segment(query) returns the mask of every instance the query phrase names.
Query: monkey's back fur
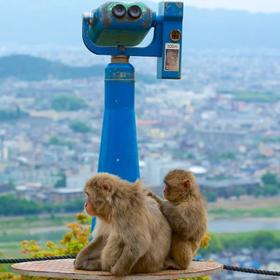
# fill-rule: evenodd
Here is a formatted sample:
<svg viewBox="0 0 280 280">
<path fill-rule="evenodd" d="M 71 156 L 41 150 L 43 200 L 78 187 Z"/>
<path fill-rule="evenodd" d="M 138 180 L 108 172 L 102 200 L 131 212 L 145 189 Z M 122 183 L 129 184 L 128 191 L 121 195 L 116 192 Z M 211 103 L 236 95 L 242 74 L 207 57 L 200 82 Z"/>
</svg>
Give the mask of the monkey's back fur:
<svg viewBox="0 0 280 280">
<path fill-rule="evenodd" d="M 165 265 L 181 269 L 187 269 L 192 260 L 193 257 L 200 246 L 200 243 L 207 230 L 207 212 L 205 203 L 203 197 L 200 192 L 199 187 L 194 176 L 191 172 L 183 170 L 176 170 L 170 171 L 165 177 L 164 181 L 167 186 L 167 191 L 165 195 L 167 201 L 162 202 L 157 199 L 161 206 L 161 210 L 171 226 L 172 231 L 171 260 L 167 261 Z"/>
<path fill-rule="evenodd" d="M 154 272 L 159 271 L 163 269 L 165 260 L 170 250 L 171 242 L 171 230 L 169 225 L 167 221 L 161 212 L 157 204 L 154 200 L 149 197 L 145 196 L 144 198 L 146 202 L 146 207 L 145 211 L 147 216 L 147 223 L 148 231 L 150 235 L 149 239 L 150 239 L 150 247 L 142 258 L 138 261 L 133 269 L 133 273 L 150 272 Z M 139 230 L 142 232 L 141 224 L 139 224 Z"/>
</svg>

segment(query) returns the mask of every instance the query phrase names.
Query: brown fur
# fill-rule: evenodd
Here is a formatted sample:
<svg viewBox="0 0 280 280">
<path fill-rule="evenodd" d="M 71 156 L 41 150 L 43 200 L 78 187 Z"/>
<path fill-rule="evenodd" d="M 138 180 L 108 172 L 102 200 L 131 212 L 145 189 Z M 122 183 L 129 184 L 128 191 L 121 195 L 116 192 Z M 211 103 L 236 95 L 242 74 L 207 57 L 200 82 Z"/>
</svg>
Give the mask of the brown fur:
<svg viewBox="0 0 280 280">
<path fill-rule="evenodd" d="M 207 229 L 207 213 L 204 201 L 194 176 L 191 172 L 182 170 L 173 170 L 166 175 L 164 179 L 166 186 L 164 191 L 164 195 L 167 201 L 163 201 L 153 194 L 151 194 L 159 203 L 162 212 L 167 219 L 172 229 L 172 242 L 170 256 L 166 262 L 166 267 L 170 267 L 180 269 L 186 269 L 189 265 L 194 255 L 198 249 L 201 241 Z"/>
<path fill-rule="evenodd" d="M 145 191 L 141 188 L 139 180 L 132 184 L 113 175 L 103 173 L 95 176 L 88 181 L 85 187 L 85 191 L 89 197 L 88 199 L 98 220 L 97 225 L 94 231 L 94 240 L 85 248 L 78 255 L 75 262 L 75 268 L 79 269 L 111 271 L 114 275 L 126 275 L 132 273 L 143 273 L 159 271 L 164 267 L 164 262 L 170 250 L 171 236 L 171 229 L 161 212 L 157 203 L 152 198 L 145 195 Z M 96 250 L 95 255 L 93 250 Z"/>
</svg>

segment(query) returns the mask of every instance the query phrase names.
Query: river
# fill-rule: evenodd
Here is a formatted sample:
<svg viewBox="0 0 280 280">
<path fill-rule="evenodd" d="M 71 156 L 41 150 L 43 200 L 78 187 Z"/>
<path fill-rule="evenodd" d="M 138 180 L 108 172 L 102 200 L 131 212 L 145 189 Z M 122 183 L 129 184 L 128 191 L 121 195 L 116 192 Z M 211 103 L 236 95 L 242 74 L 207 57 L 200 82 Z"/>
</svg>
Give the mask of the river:
<svg viewBox="0 0 280 280">
<path fill-rule="evenodd" d="M 209 219 L 208 230 L 215 233 L 238 232 L 258 231 L 261 230 L 280 230 L 280 218 L 226 218 L 228 219 L 225 218 L 221 219 Z"/>
</svg>

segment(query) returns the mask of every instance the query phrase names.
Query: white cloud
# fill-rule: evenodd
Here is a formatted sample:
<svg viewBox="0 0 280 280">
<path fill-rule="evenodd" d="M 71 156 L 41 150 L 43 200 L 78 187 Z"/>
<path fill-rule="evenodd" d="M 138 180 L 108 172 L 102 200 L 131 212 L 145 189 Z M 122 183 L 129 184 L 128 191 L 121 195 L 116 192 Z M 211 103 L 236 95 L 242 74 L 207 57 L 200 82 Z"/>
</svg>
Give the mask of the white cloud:
<svg viewBox="0 0 280 280">
<path fill-rule="evenodd" d="M 260 12 L 271 13 L 280 12 L 280 0 L 184 0 L 183 1 L 186 5 L 191 6 L 202 8 L 210 8 L 212 9 L 221 8 L 233 10 L 244 10 L 252 12 Z M 154 0 L 152 1 L 159 2 L 159 0 L 158 0 Z M 178 0 L 178 1 L 182 1 L 183 0 Z"/>
</svg>

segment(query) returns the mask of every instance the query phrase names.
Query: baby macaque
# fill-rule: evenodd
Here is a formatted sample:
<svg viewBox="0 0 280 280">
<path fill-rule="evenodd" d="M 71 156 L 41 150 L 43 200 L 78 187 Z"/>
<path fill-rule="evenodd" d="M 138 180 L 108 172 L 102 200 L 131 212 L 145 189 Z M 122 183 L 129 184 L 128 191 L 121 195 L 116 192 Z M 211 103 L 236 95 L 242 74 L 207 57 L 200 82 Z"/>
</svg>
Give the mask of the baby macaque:
<svg viewBox="0 0 280 280">
<path fill-rule="evenodd" d="M 158 204 L 153 198 L 146 195 L 145 190 L 141 188 L 140 182 L 130 183 L 116 176 L 105 173 L 101 173 L 94 176 L 87 182 L 84 190 L 87 196 L 85 207 L 86 211 L 91 215 L 97 217 L 97 223 L 94 233 L 94 240 L 80 252 L 77 257 L 74 264 L 76 269 L 109 271 L 115 275 L 120 276 L 135 273 L 142 273 L 155 272 L 161 270 L 164 266 L 165 259 L 168 256 L 171 244 L 171 230 L 167 221 L 161 212 Z"/>
<path fill-rule="evenodd" d="M 200 243 L 207 229 L 207 212 L 206 207 L 195 178 L 191 172 L 182 170 L 173 170 L 166 175 L 164 179 L 165 186 L 164 195 L 167 201 L 164 201 L 152 193 L 149 194 L 159 203 L 162 212 L 170 224 L 172 231 L 172 242 L 170 255 L 165 264 L 165 268 L 187 269 L 200 245 Z"/>
</svg>

